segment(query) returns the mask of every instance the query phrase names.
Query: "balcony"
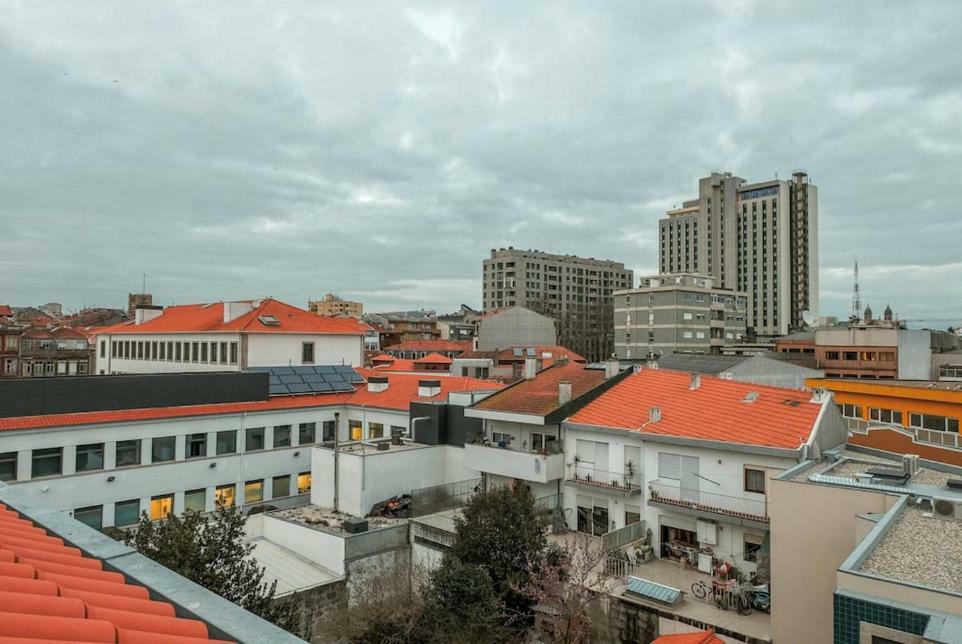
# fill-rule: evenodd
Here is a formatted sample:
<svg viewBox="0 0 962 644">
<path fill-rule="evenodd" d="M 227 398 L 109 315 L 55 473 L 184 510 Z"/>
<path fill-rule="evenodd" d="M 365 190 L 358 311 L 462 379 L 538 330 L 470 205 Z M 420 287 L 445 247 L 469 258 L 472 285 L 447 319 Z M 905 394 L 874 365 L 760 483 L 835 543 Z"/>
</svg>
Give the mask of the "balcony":
<svg viewBox="0 0 962 644">
<path fill-rule="evenodd" d="M 877 428 L 887 428 L 912 435 L 916 443 L 922 443 L 940 447 L 945 447 L 962 451 L 962 436 L 955 432 L 913 427 L 909 427 L 899 424 L 881 421 L 867 420 L 860 418 L 844 417 L 849 430 L 862 434 L 867 434 L 870 429 Z"/>
<path fill-rule="evenodd" d="M 465 467 L 496 475 L 539 483 L 545 483 L 562 478 L 564 473 L 564 454 L 559 451 L 555 453 L 541 453 L 515 450 L 510 448 L 477 444 L 465 444 Z"/>
<path fill-rule="evenodd" d="M 567 482 L 596 490 L 600 489 L 612 491 L 627 496 L 641 494 L 641 477 L 639 472 L 626 473 L 609 471 L 597 468 L 590 464 L 580 463 L 575 463 L 568 466 Z"/>
<path fill-rule="evenodd" d="M 767 499 L 757 499 L 726 495 L 718 493 L 686 488 L 655 480 L 649 483 L 649 504 L 656 505 L 686 508 L 699 515 L 725 516 L 743 520 L 767 524 L 769 520 L 767 513 Z"/>
</svg>

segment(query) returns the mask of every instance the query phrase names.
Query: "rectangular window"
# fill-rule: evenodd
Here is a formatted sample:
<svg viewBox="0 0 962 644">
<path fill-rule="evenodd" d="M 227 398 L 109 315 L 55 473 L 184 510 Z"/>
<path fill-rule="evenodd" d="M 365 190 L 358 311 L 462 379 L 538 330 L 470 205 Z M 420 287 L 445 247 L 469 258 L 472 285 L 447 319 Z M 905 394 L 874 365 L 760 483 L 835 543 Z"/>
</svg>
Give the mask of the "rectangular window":
<svg viewBox="0 0 962 644">
<path fill-rule="evenodd" d="M 841 413 L 844 417 L 853 418 L 862 418 L 862 411 L 860 405 L 846 404 L 837 404 L 838 408 Z"/>
<path fill-rule="evenodd" d="M 263 499 L 263 480 L 254 480 L 245 482 L 245 504 L 261 502 Z"/>
<path fill-rule="evenodd" d="M 290 496 L 291 492 L 290 485 L 291 487 L 291 479 L 290 475 L 285 475 L 283 476 L 277 476 L 272 479 L 272 498 L 276 499 Z"/>
<path fill-rule="evenodd" d="M 322 441 L 325 442 L 333 441 L 335 434 L 335 421 L 323 421 L 322 426 Z"/>
<path fill-rule="evenodd" d="M 219 486 L 215 489 L 215 502 L 218 507 L 231 507 L 234 505 L 236 490 L 236 486 L 232 484 Z"/>
<path fill-rule="evenodd" d="M 159 342 L 159 359 L 165 362 L 166 358 L 166 342 Z"/>
<path fill-rule="evenodd" d="M 262 427 L 258 427 L 254 428 L 248 428 L 246 431 L 246 437 L 245 450 L 246 452 L 263 450 L 265 446 L 265 429 Z"/>
<path fill-rule="evenodd" d="M 98 530 L 102 528 L 103 510 L 103 505 L 79 508 L 74 511 L 74 518 L 79 521 L 89 526 Z"/>
<path fill-rule="evenodd" d="M 182 361 L 181 360 L 181 349 L 182 345 L 181 342 L 176 342 L 174 346 L 175 350 L 175 356 L 174 360 L 178 362 Z"/>
<path fill-rule="evenodd" d="M 350 440 L 357 441 L 362 440 L 363 436 L 362 424 L 361 421 L 353 420 L 348 421 L 349 428 L 349 432 Z"/>
<path fill-rule="evenodd" d="M 106 342 L 107 341 L 103 340 L 100 343 L 100 358 L 105 358 L 106 356 Z"/>
<path fill-rule="evenodd" d="M 314 352 L 315 344 L 312 342 L 303 342 L 302 345 L 302 364 L 313 364 L 314 360 Z"/>
<path fill-rule="evenodd" d="M 141 464 L 141 439 L 118 441 L 116 444 L 116 467 L 135 465 Z"/>
<path fill-rule="evenodd" d="M 198 362 L 199 358 L 199 342 L 191 342 L 191 362 Z"/>
<path fill-rule="evenodd" d="M 153 520 L 159 520 L 167 518 L 173 511 L 174 494 L 155 496 L 151 498 L 150 511 L 150 518 Z"/>
<path fill-rule="evenodd" d="M 166 354 L 167 352 L 167 361 L 173 361 L 173 356 L 174 344 L 171 340 L 166 343 L 167 347 Z"/>
<path fill-rule="evenodd" d="M 17 452 L 8 452 L 4 453 L 0 453 L 0 481 L 15 481 L 17 478 Z"/>
<path fill-rule="evenodd" d="M 382 423 L 375 423 L 371 422 L 373 423 L 369 423 L 369 438 L 371 439 L 382 438 L 384 435 L 384 427 Z"/>
<path fill-rule="evenodd" d="M 137 348 L 137 358 L 139 359 L 143 359 L 144 357 L 144 342 L 142 341 L 138 341 L 136 342 Z"/>
<path fill-rule="evenodd" d="M 825 359 L 828 360 L 839 360 L 841 354 L 837 351 L 827 351 L 825 355 Z"/>
<path fill-rule="evenodd" d="M 218 343 L 213 341 L 210 345 L 210 362 L 215 365 L 218 361 Z"/>
<path fill-rule="evenodd" d="M 35 449 L 32 453 L 32 470 L 31 477 L 34 478 L 49 476 L 60 475 L 62 471 L 62 448 L 56 447 L 57 448 Z"/>
<path fill-rule="evenodd" d="M 311 423 L 299 423 L 298 440 L 298 445 L 307 445 L 315 443 L 316 423 L 311 422 Z"/>
<path fill-rule="evenodd" d="M 158 341 L 153 341 L 149 344 L 151 344 L 151 360 L 158 360 Z"/>
<path fill-rule="evenodd" d="M 843 354 L 843 360 L 850 361 L 858 361 L 858 352 L 849 351 L 845 351 Z"/>
<path fill-rule="evenodd" d="M 289 425 L 274 426 L 273 446 L 274 448 L 287 447 L 291 445 L 291 426 Z"/>
<path fill-rule="evenodd" d="M 956 418 L 927 414 L 910 413 L 910 426 L 915 427 L 938 431 L 946 431 L 959 433 L 959 420 Z"/>
<path fill-rule="evenodd" d="M 902 422 L 902 412 L 887 409 L 875 408 L 870 408 L 870 416 L 871 420 L 888 423 L 901 424 Z"/>
<path fill-rule="evenodd" d="M 661 452 L 658 459 L 658 478 L 680 480 L 681 476 L 681 455 Z"/>
<path fill-rule="evenodd" d="M 186 436 L 186 458 L 192 458 L 207 457 L 207 433 L 197 433 Z"/>
<path fill-rule="evenodd" d="M 761 537 L 746 534 L 743 541 L 744 547 L 743 553 L 744 551 L 743 559 L 747 562 L 757 562 L 758 555 L 761 549 L 763 538 Z"/>
<path fill-rule="evenodd" d="M 207 363 L 208 359 L 208 343 L 203 341 L 200 345 L 200 362 Z"/>
<path fill-rule="evenodd" d="M 79 472 L 103 469 L 104 447 L 104 443 L 77 445 L 76 452 L 76 471 Z"/>
<path fill-rule="evenodd" d="M 140 499 L 133 499 L 128 501 L 116 502 L 114 510 L 114 525 L 119 527 L 133 525 L 138 523 L 140 514 Z"/>
<path fill-rule="evenodd" d="M 219 455 L 236 453 L 236 444 L 237 430 L 226 430 L 217 432 L 216 441 L 216 454 Z"/>
<path fill-rule="evenodd" d="M 175 445 L 176 437 L 170 436 L 168 437 L 153 438 L 151 446 L 152 463 L 166 462 L 173 461 L 175 457 Z"/>
<path fill-rule="evenodd" d="M 311 489 L 311 472 L 301 472 L 298 476 L 297 482 L 298 494 L 302 494 L 309 493 Z"/>
<path fill-rule="evenodd" d="M 220 342 L 220 364 L 227 364 L 228 360 L 228 346 L 227 342 Z"/>
<path fill-rule="evenodd" d="M 751 468 L 745 468 L 744 473 L 744 490 L 747 492 L 765 494 L 765 471 Z"/>
<path fill-rule="evenodd" d="M 186 491 L 184 499 L 185 503 L 185 510 L 193 511 L 200 513 L 206 510 L 206 488 L 200 488 L 198 489 L 190 490 Z"/>
<path fill-rule="evenodd" d="M 237 342 L 230 342 L 230 364 L 238 364 L 238 351 Z"/>
</svg>

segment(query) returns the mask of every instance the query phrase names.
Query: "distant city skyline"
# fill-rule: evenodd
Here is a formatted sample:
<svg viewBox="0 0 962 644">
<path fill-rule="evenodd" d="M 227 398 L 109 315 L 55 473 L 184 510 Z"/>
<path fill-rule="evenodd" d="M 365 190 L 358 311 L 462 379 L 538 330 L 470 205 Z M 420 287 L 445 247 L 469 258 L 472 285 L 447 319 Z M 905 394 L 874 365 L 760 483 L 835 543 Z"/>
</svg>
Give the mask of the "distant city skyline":
<svg viewBox="0 0 962 644">
<path fill-rule="evenodd" d="M 367 6 L 295 5 L 171 5 L 12 3 L 0 0 L 0 68 L 9 100 L 0 102 L 0 301 L 21 307 L 59 300 L 69 311 L 88 305 L 125 308 L 127 293 L 140 291 L 143 271 L 158 305 L 272 296 L 302 307 L 329 291 L 364 303 L 365 311 L 481 306 L 482 262 L 491 249 L 508 245 L 619 261 L 640 276 L 658 272 L 657 220 L 689 196 L 697 179 L 717 169 L 753 179 L 805 169 L 819 189 L 820 313 L 848 317 L 854 260 L 859 262 L 863 302 L 937 328 L 962 323 L 962 201 L 953 169 L 962 157 L 962 78 L 950 66 L 962 6 L 952 3 L 873 7 L 871 22 L 858 2 L 815 13 L 803 5 L 727 2 L 544 8 L 497 2 L 449 7 L 382 5 L 372 23 Z"/>
</svg>

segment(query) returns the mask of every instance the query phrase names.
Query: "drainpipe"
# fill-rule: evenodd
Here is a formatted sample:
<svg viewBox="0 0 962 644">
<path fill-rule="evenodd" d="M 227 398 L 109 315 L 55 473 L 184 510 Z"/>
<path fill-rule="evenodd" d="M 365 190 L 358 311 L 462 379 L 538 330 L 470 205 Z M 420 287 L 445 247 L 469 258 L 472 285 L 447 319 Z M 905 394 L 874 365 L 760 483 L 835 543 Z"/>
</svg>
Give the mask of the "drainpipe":
<svg viewBox="0 0 962 644">
<path fill-rule="evenodd" d="M 339 447 L 339 412 L 335 412 L 334 415 L 335 428 L 334 437 L 334 481 L 333 504 L 333 508 L 336 513 L 338 510 L 339 494 L 338 490 L 339 486 L 339 473 L 338 469 Z"/>
</svg>

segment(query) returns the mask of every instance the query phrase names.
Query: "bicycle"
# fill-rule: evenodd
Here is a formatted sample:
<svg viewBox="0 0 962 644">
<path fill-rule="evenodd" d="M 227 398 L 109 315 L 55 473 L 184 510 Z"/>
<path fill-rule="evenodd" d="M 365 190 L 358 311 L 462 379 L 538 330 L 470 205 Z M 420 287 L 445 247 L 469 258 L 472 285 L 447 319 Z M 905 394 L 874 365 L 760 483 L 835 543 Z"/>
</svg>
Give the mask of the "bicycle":
<svg viewBox="0 0 962 644">
<path fill-rule="evenodd" d="M 698 600 L 705 600 L 711 591 L 712 593 L 712 587 L 704 581 L 696 581 L 691 586 L 691 592 Z"/>
</svg>

